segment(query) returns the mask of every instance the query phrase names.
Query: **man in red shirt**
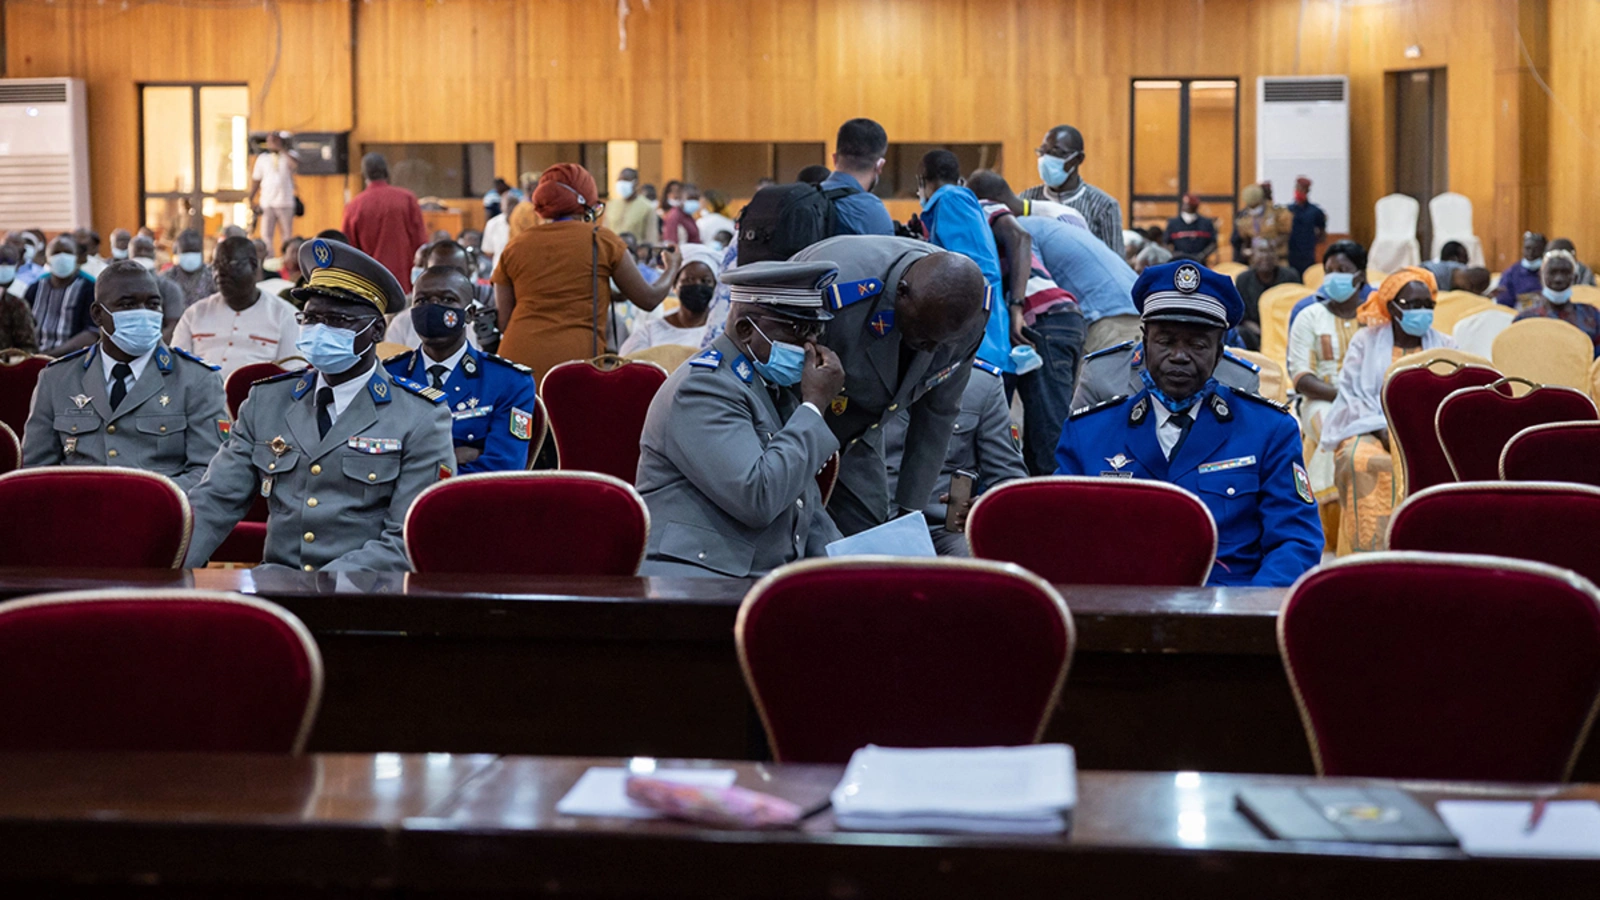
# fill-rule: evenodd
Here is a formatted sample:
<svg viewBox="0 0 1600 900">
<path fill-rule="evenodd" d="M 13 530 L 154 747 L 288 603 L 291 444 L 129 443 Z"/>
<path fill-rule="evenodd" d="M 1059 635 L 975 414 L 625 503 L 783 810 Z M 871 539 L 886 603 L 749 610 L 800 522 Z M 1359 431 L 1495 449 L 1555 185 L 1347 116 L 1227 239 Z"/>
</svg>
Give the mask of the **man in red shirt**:
<svg viewBox="0 0 1600 900">
<path fill-rule="evenodd" d="M 428 237 L 419 203 L 413 192 L 390 185 L 386 159 L 381 154 L 369 153 L 362 158 L 362 171 L 367 187 L 345 207 L 342 229 L 350 244 L 375 259 L 393 274 L 408 295 L 411 289 L 410 270 L 417 249 L 427 243 Z"/>
</svg>

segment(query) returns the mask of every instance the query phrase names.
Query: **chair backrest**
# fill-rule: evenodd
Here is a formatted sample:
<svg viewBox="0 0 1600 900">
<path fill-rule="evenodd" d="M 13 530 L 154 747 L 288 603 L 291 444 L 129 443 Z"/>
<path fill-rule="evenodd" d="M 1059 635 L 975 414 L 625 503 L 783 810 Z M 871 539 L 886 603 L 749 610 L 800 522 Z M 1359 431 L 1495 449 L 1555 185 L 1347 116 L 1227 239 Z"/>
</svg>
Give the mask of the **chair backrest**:
<svg viewBox="0 0 1600 900">
<path fill-rule="evenodd" d="M 1417 491 L 1433 485 L 1454 481 L 1455 477 L 1437 435 L 1435 424 L 1438 407 L 1445 397 L 1460 389 L 1493 383 L 1502 377 L 1492 368 L 1461 363 L 1444 356 L 1430 356 L 1443 353 L 1437 350 L 1402 357 L 1389 372 L 1383 385 L 1382 402 L 1395 457 L 1402 461 L 1408 491 Z M 1415 360 L 1405 365 L 1407 358 Z"/>
<path fill-rule="evenodd" d="M 191 538 L 192 512 L 184 492 L 168 477 L 136 469 L 89 466 L 23 468 L 0 476 L 0 509 L 9 513 L 0 517 L 0 566 L 24 566 L 42 568 L 181 568 Z"/>
<path fill-rule="evenodd" d="M 973 560 L 861 557 L 849 559 L 805 561 L 780 568 L 757 583 L 744 599 L 734 628 L 740 661 L 777 761 L 844 763 L 855 750 L 870 743 L 903 747 L 1022 745 L 1038 741 L 1052 713 L 1071 661 L 1076 638 L 1072 618 L 1060 595 L 1040 578 L 1017 567 Z"/>
<path fill-rule="evenodd" d="M 1288 381 L 1283 360 L 1275 360 L 1264 353 L 1237 348 L 1229 348 L 1227 353 L 1255 364 L 1259 369 L 1260 384 L 1257 392 L 1262 396 L 1280 403 L 1288 402 Z M 1291 309 L 1292 304 L 1278 307 L 1286 313 Z"/>
<path fill-rule="evenodd" d="M 1301 281 L 1314 292 L 1319 287 L 1325 278 L 1326 274 L 1324 265 L 1319 262 L 1308 267 L 1302 274 Z"/>
<path fill-rule="evenodd" d="M 255 382 L 284 373 L 285 369 L 273 363 L 251 363 L 240 367 L 228 375 L 225 384 L 226 401 L 230 417 L 237 418 L 239 409 L 246 398 Z"/>
<path fill-rule="evenodd" d="M 1294 305 L 1300 300 L 1315 292 L 1302 283 L 1277 284 L 1264 292 L 1259 299 L 1258 308 L 1262 330 L 1260 352 L 1270 359 L 1278 360 L 1281 366 L 1287 359 L 1287 345 L 1290 314 Z"/>
<path fill-rule="evenodd" d="M 558 364 L 547 372 L 539 388 L 562 469 L 590 471 L 611 475 L 632 484 L 637 475 L 640 437 L 651 400 L 668 375 L 660 365 L 613 358 L 615 368 L 606 369 L 592 361 L 575 361 Z"/>
<path fill-rule="evenodd" d="M 1429 202 L 1429 207 L 1432 235 L 1432 245 L 1430 249 L 1430 259 L 1438 259 L 1443 245 L 1450 241 L 1474 237 L 1472 200 L 1459 193 L 1447 192 L 1434 196 Z"/>
<path fill-rule="evenodd" d="M 1588 391 L 1588 372 L 1594 360 L 1594 344 L 1586 334 L 1575 326 L 1557 319 L 1545 318 L 1532 318 L 1514 322 L 1495 338 L 1491 357 L 1501 373 L 1545 385 L 1556 385 Z"/>
<path fill-rule="evenodd" d="M 415 571 L 422 574 L 484 572 L 511 575 L 635 575 L 642 562 L 649 534 L 649 513 L 643 500 L 629 483 L 601 473 L 578 471 L 523 471 L 472 474 L 437 482 L 421 492 L 409 508 L 404 525 L 404 541 Z M 493 523 L 492 529 L 462 528 L 463 521 Z"/>
<path fill-rule="evenodd" d="M 231 752 L 300 753 L 310 733 L 321 697 L 323 675 L 321 658 L 312 636 L 298 619 L 273 603 L 237 594 L 211 591 L 118 589 L 38 595 L 0 605 L 0 752 Z"/>
<path fill-rule="evenodd" d="M 23 435 L 34 391 L 40 372 L 53 360 L 48 356 L 28 355 L 19 351 L 9 350 L 0 354 L 0 423 L 10 426 L 19 438 Z"/>
<path fill-rule="evenodd" d="M 1248 267 L 1243 263 L 1234 261 L 1220 262 L 1211 268 L 1215 271 L 1231 279 L 1247 270 Z"/>
<path fill-rule="evenodd" d="M 821 501 L 825 508 L 829 501 L 834 488 L 837 482 L 841 460 L 839 452 L 831 454 L 817 474 L 816 480 L 821 493 Z"/>
<path fill-rule="evenodd" d="M 1392 193 L 1376 200 L 1374 207 L 1378 237 L 1415 237 L 1420 213 L 1420 203 L 1414 198 L 1406 194 Z"/>
<path fill-rule="evenodd" d="M 1433 327 L 1443 333 L 1452 334 L 1457 324 L 1466 317 L 1498 305 L 1489 299 L 1467 291 L 1445 290 L 1437 294 Z"/>
<path fill-rule="evenodd" d="M 1499 479 L 1499 460 L 1506 445 L 1515 434 L 1530 426 L 1552 422 L 1597 420 L 1595 403 L 1583 392 L 1566 387 L 1533 385 L 1521 380 L 1503 378 L 1489 385 L 1463 388 L 1448 395 L 1440 402 L 1435 419 L 1435 429 L 1456 481 L 1494 481 Z M 1519 383 L 1531 389 L 1520 396 L 1513 396 L 1514 385 Z"/>
<path fill-rule="evenodd" d="M 6 424 L 0 421 L 0 474 L 4 474 L 15 470 L 21 467 L 21 449 L 20 442 L 15 432 Z"/>
<path fill-rule="evenodd" d="M 1410 552 L 1379 552 L 1348 558 L 1313 569 L 1291 588 L 1278 619 L 1279 645 L 1320 775 L 1453 780 L 1555 781 L 1567 778 L 1594 716 L 1600 693 L 1600 593 L 1584 578 L 1553 566 L 1498 557 Z"/>
<path fill-rule="evenodd" d="M 1600 421 L 1587 421 L 1549 423 L 1526 428 L 1516 433 L 1505 445 L 1499 462 L 1500 476 L 1504 481 L 1550 481 L 1600 486 Z"/>
<path fill-rule="evenodd" d="M 1197 496 L 1177 486 L 1153 480 L 1072 476 L 1050 476 L 1009 481 L 982 494 L 968 515 L 967 534 L 973 556 L 1019 564 L 1052 583 L 1124 585 L 1200 585 L 1205 583 L 1217 555 L 1217 529 L 1210 511 Z M 1134 532 L 1143 536 L 1140 541 L 1127 540 Z M 1152 545 L 1162 548 L 1160 554 L 1147 552 Z"/>
<path fill-rule="evenodd" d="M 1394 510 L 1389 522 L 1389 549 L 1494 555 L 1541 562 L 1572 570 L 1591 580 L 1600 578 L 1600 555 L 1594 552 L 1595 537 L 1600 534 L 1600 487 L 1552 481 L 1521 482 L 1493 481 L 1438 485 L 1410 496 Z"/>
<path fill-rule="evenodd" d="M 674 371 L 691 357 L 701 352 L 698 348 L 679 344 L 661 344 L 628 354 L 624 358 L 631 360 L 653 363 L 660 366 L 668 372 Z"/>
<path fill-rule="evenodd" d="M 1572 287 L 1572 301 L 1593 306 L 1600 306 L 1600 286 L 1575 284 Z"/>
<path fill-rule="evenodd" d="M 1497 337 L 1511 325 L 1515 317 L 1515 312 L 1496 303 L 1468 313 L 1457 321 L 1451 333 L 1459 349 L 1488 359 L 1492 356 L 1494 343 Z"/>
</svg>

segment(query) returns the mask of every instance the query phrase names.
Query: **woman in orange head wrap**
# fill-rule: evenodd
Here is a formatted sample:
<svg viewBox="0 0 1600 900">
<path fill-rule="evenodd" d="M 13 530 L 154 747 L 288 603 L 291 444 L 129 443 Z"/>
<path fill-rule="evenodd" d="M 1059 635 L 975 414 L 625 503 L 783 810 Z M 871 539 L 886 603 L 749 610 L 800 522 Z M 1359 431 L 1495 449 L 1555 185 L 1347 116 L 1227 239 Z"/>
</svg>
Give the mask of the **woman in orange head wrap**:
<svg viewBox="0 0 1600 900">
<path fill-rule="evenodd" d="M 621 343 L 622 336 L 608 335 L 612 298 L 610 286 L 614 281 L 625 298 L 644 310 L 654 309 L 667 296 L 679 268 L 679 254 L 670 250 L 665 256 L 666 271 L 653 284 L 647 283 L 620 237 L 596 222 L 604 206 L 592 175 L 581 166 L 562 163 L 546 169 L 533 192 L 531 204 L 519 205 L 512 217 L 513 236 L 504 249 L 493 277 L 499 323 L 504 333 L 499 355 L 533 368 L 537 379 L 559 362 L 591 358 Z"/>
</svg>

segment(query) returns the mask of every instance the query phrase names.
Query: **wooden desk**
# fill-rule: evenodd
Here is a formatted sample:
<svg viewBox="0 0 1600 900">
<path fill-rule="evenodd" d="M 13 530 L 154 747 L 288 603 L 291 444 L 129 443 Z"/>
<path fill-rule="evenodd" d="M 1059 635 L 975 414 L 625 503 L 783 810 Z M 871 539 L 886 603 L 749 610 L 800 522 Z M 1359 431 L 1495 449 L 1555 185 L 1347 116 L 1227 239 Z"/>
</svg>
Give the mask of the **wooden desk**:
<svg viewBox="0 0 1600 900">
<path fill-rule="evenodd" d="M 1600 862 L 1469 859 L 1455 849 L 1276 842 L 1265 839 L 1234 810 L 1234 793 L 1245 785 L 1307 783 L 1305 778 L 1089 771 L 1080 774 L 1080 803 L 1070 835 L 1043 837 L 845 833 L 824 813 L 796 832 L 713 832 L 678 823 L 564 817 L 553 807 L 588 766 L 622 764 L 614 759 L 378 755 L 298 758 L 188 756 L 0 756 L 0 885 L 47 897 L 72 884 L 74 896 L 152 895 L 153 890 L 257 896 L 536 893 L 574 897 L 1017 898 L 1074 896 L 1347 898 L 1352 896 L 1592 898 Z M 824 798 L 840 776 L 841 767 L 661 761 L 659 766 L 735 767 L 741 783 L 809 805 Z M 1526 798 L 1537 795 L 1600 798 L 1600 786 L 1430 785 L 1415 791 L 1425 802 L 1451 796 Z"/>
</svg>

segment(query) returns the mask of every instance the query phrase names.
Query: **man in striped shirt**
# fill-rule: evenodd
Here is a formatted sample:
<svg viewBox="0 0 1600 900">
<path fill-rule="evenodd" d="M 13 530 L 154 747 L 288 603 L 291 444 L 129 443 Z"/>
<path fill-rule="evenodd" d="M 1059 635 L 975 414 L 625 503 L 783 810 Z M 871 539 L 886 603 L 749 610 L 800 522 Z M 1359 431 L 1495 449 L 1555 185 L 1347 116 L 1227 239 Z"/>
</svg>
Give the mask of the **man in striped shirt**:
<svg viewBox="0 0 1600 900">
<path fill-rule="evenodd" d="M 94 344 L 100 335 L 89 314 L 94 298 L 94 282 L 80 271 L 77 260 L 77 246 L 70 236 L 61 235 L 50 243 L 47 252 L 48 269 L 46 274 L 28 288 L 24 299 L 30 307 L 36 326 L 40 353 L 58 357 Z"/>
<path fill-rule="evenodd" d="M 1118 201 L 1107 193 L 1083 181 L 1080 172 L 1085 156 L 1083 137 L 1077 129 L 1069 125 L 1059 125 L 1049 131 L 1036 151 L 1042 184 L 1030 188 L 1021 195 L 1024 200 L 1046 200 L 1063 204 L 1079 211 L 1086 218 L 1093 233 L 1120 257 L 1124 255 L 1122 212 Z"/>
</svg>

